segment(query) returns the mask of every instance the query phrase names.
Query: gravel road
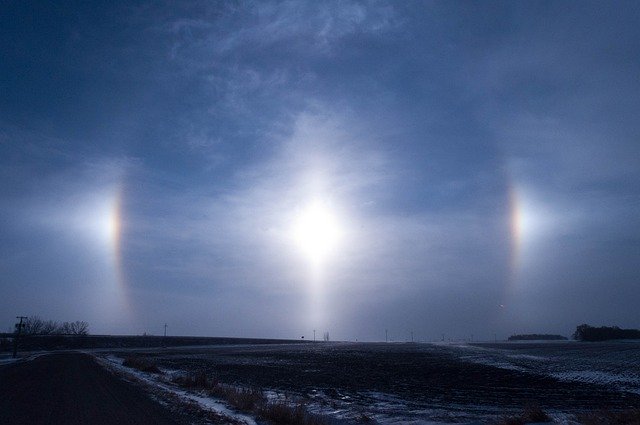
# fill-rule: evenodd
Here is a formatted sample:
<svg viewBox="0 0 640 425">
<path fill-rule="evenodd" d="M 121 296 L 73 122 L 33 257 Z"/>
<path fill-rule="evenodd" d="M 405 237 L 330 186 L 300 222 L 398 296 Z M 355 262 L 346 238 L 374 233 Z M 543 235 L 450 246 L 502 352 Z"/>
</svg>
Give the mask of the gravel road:
<svg viewBox="0 0 640 425">
<path fill-rule="evenodd" d="M 0 424 L 96 424 L 153 424 L 164 425 L 184 423 L 181 418 L 150 398 L 145 392 L 133 385 L 118 378 L 97 364 L 91 356 L 81 353 L 58 353 L 40 356 L 34 360 L 0 366 Z"/>
</svg>

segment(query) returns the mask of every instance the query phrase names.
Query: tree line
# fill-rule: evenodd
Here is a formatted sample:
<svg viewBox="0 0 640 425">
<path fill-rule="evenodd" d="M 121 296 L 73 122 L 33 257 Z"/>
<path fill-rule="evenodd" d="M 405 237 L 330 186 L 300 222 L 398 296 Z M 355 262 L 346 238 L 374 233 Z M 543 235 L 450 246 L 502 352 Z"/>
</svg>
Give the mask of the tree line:
<svg viewBox="0 0 640 425">
<path fill-rule="evenodd" d="M 519 334 L 517 335 L 513 335 L 507 338 L 509 341 L 530 340 L 567 340 L 567 338 L 561 335 L 547 334 Z"/>
<path fill-rule="evenodd" d="M 578 325 L 574 333 L 573 338 L 580 341 L 600 341 L 622 339 L 640 339 L 640 330 L 634 329 L 622 329 L 616 326 L 609 327 L 605 326 L 599 327 L 595 327 L 585 324 Z"/>
<path fill-rule="evenodd" d="M 89 325 L 86 321 L 60 322 L 52 320 L 44 320 L 37 316 L 29 316 L 23 323 L 21 333 L 24 335 L 88 335 Z"/>
</svg>

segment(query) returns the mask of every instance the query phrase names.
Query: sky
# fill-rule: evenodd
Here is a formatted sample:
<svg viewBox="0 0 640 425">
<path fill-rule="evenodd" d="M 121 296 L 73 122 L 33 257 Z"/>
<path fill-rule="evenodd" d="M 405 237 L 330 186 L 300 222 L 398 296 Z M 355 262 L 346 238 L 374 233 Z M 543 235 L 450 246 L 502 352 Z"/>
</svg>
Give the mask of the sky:
<svg viewBox="0 0 640 425">
<path fill-rule="evenodd" d="M 581 323 L 639 328 L 640 272 L 640 5 L 636 2 L 541 1 L 275 2 L 53 2 L 7 1 L 0 10 L 0 330 L 11 330 L 16 316 L 34 315 L 59 321 L 85 320 L 94 334 L 162 334 L 166 322 L 168 334 L 309 339 L 327 332 L 333 340 L 385 340 L 419 340 L 504 338 L 515 333 L 571 333 Z"/>
</svg>

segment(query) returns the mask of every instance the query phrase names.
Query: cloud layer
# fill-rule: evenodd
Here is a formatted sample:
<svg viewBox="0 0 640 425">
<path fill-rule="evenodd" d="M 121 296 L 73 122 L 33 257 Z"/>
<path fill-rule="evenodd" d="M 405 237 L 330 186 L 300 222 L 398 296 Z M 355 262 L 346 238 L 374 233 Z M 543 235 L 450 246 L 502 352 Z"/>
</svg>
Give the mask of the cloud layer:
<svg viewBox="0 0 640 425">
<path fill-rule="evenodd" d="M 599 4 L 436 3 L 427 5 L 376 2 L 302 3 L 298 2 L 194 3 L 179 5 L 113 3 L 99 7 L 68 4 L 49 8 L 21 2 L 4 8 L 1 18 L 4 25 L 0 133 L 0 233 L 2 240 L 0 319 L 8 323 L 17 314 L 37 314 L 59 320 L 88 320 L 94 332 L 159 333 L 165 321 L 176 334 L 297 337 L 325 329 L 338 339 L 382 340 L 386 328 L 395 339 L 405 340 L 412 330 L 419 339 L 507 336 L 512 333 L 568 333 L 579 323 L 635 325 L 633 314 L 638 298 L 636 265 L 640 255 L 638 119 L 638 7 L 628 2 L 611 9 Z M 296 239 L 294 225 L 313 202 L 321 202 L 341 226 L 340 241 L 316 271 Z"/>
</svg>

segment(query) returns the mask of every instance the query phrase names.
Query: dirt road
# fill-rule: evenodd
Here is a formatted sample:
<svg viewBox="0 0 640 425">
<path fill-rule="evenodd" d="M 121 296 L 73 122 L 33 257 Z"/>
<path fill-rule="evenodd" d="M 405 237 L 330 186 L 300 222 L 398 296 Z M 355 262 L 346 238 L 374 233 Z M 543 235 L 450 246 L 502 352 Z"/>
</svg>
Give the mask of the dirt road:
<svg viewBox="0 0 640 425">
<path fill-rule="evenodd" d="M 21 363 L 0 366 L 0 424 L 178 424 L 183 423 L 177 416 L 152 399 L 137 387 L 116 377 L 96 363 L 91 356 L 80 353 L 60 353 L 41 356 L 33 360 Z"/>
</svg>

